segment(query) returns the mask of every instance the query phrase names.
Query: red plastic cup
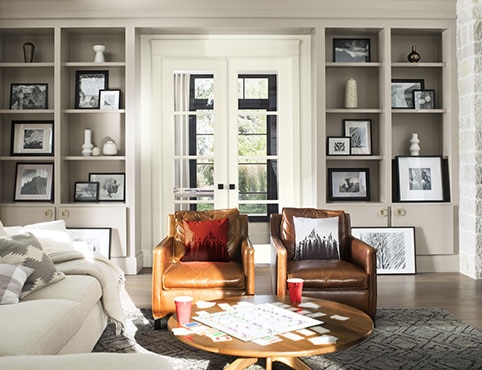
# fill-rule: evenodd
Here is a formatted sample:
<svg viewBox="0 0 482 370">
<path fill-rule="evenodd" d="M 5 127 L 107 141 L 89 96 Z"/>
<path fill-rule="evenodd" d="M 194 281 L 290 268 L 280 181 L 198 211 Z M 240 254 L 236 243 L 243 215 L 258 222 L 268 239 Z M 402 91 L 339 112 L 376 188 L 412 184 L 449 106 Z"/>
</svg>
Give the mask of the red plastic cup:
<svg viewBox="0 0 482 370">
<path fill-rule="evenodd" d="M 192 304 L 193 298 L 189 296 L 179 296 L 174 298 L 174 300 L 176 308 L 176 312 L 177 320 L 180 325 L 185 324 L 190 322 Z"/>
<path fill-rule="evenodd" d="M 300 278 L 291 278 L 287 280 L 291 303 L 296 305 L 300 303 L 301 301 L 303 286 L 304 280 Z"/>
</svg>

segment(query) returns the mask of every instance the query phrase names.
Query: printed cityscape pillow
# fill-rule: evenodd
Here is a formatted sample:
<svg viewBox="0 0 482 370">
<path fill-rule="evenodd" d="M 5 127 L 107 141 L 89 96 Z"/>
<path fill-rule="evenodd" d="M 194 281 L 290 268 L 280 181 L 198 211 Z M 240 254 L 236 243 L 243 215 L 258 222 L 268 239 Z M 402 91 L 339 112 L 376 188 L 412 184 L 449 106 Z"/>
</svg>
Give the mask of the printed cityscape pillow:
<svg viewBox="0 0 482 370">
<path fill-rule="evenodd" d="M 66 277 L 63 273 L 58 271 L 49 256 L 46 254 L 41 245 L 32 233 L 26 233 L 10 236 L 0 237 L 0 263 L 7 264 L 19 265 L 33 269 L 33 273 L 29 276 L 21 292 L 20 298 L 23 298 L 34 291 L 57 281 L 61 280 Z"/>
<path fill-rule="evenodd" d="M 181 260 L 182 262 L 193 261 L 206 261 L 229 262 L 230 259 L 227 246 L 227 235 L 229 220 L 225 219 L 198 221 L 183 221 L 185 237 L 185 253 Z"/>
<path fill-rule="evenodd" d="M 294 260 L 317 259 L 340 259 L 338 232 L 338 217 L 322 218 L 313 218 L 293 217 L 295 232 L 295 251 Z"/>
<path fill-rule="evenodd" d="M 34 270 L 30 268 L 18 265 L 4 264 L 0 264 L 0 305 L 9 304 L 15 304 L 19 302 L 19 297 L 23 287 L 27 279 L 32 273 Z"/>
</svg>

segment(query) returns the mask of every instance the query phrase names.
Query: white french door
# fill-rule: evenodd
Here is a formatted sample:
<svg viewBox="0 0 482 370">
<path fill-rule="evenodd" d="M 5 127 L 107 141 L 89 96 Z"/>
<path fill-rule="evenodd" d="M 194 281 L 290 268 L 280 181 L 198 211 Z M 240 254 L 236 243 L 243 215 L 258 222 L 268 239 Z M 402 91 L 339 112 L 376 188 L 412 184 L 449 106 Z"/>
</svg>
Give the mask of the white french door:
<svg viewBox="0 0 482 370">
<path fill-rule="evenodd" d="M 176 43 L 180 57 L 169 48 L 171 55 L 153 58 L 153 96 L 159 103 L 159 166 L 158 177 L 160 181 L 159 198 L 161 213 L 166 214 L 178 210 L 236 208 L 249 215 L 251 221 L 268 221 L 270 212 L 278 212 L 280 203 L 289 204 L 296 196 L 296 145 L 293 141 L 298 126 L 297 111 L 297 57 L 292 55 L 294 42 L 289 44 L 285 56 L 239 57 L 239 49 L 233 48 L 232 42 L 223 42 L 236 55 L 217 55 L 226 53 L 226 48 L 219 44 L 215 45 L 217 51 L 208 56 L 202 51 L 195 57 L 185 57 L 186 49 Z M 253 53 L 264 48 L 254 43 Z"/>
</svg>

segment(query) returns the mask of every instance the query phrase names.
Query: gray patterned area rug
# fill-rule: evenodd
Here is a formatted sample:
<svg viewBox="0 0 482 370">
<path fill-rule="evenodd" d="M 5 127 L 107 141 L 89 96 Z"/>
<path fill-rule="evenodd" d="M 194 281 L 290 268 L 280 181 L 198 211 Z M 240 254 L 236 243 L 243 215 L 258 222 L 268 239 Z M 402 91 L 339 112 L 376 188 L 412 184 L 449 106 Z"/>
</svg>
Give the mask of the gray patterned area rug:
<svg viewBox="0 0 482 370">
<path fill-rule="evenodd" d="M 430 308 L 416 309 L 378 309 L 376 324 L 373 334 L 357 345 L 339 352 L 322 356 L 315 356 L 302 358 L 312 369 L 345 370 L 351 369 L 388 370 L 398 369 L 429 370 L 458 369 L 456 370 L 482 369 L 482 334 L 472 327 L 462 322 L 444 309 Z M 95 352 L 152 352 L 160 354 L 169 360 L 176 370 L 198 369 L 215 370 L 222 369 L 235 359 L 232 357 L 210 353 L 194 349 L 180 342 L 167 330 L 154 330 L 151 310 L 137 310 L 129 313 L 128 327 L 125 336 L 116 336 L 113 325 L 108 326 L 94 349 Z M 261 360 L 258 364 L 250 366 L 250 370 L 264 369 L 264 364 Z M 276 362 L 272 368 L 284 370 L 288 367 Z"/>
</svg>

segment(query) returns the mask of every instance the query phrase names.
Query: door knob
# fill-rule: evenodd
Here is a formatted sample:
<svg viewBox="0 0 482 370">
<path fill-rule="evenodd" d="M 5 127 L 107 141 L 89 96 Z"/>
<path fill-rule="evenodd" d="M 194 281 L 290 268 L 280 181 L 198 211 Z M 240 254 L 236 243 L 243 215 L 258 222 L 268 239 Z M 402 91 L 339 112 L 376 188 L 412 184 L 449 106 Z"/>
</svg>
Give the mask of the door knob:
<svg viewBox="0 0 482 370">
<path fill-rule="evenodd" d="M 386 209 L 384 208 L 380 209 L 377 212 L 378 216 L 381 217 L 387 217 L 388 213 Z"/>
<path fill-rule="evenodd" d="M 62 218 L 66 219 L 68 218 L 70 214 L 68 210 L 62 210 L 61 213 Z"/>
<path fill-rule="evenodd" d="M 401 208 L 397 208 L 395 211 L 395 214 L 398 216 L 402 217 L 406 215 L 406 210 Z"/>
<path fill-rule="evenodd" d="M 53 213 L 51 209 L 46 209 L 44 212 L 44 216 L 48 219 L 50 219 L 53 215 Z"/>
</svg>

